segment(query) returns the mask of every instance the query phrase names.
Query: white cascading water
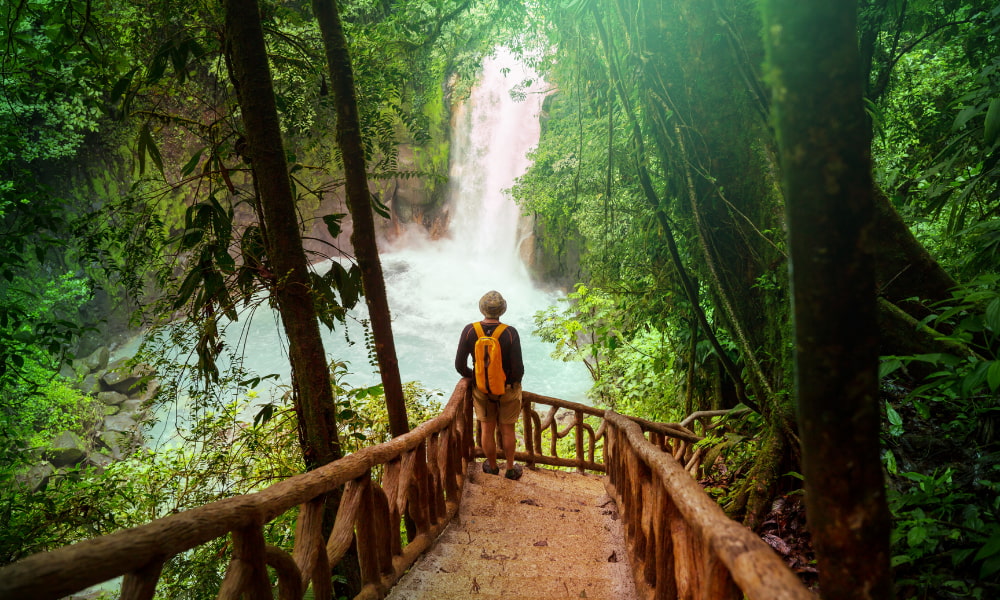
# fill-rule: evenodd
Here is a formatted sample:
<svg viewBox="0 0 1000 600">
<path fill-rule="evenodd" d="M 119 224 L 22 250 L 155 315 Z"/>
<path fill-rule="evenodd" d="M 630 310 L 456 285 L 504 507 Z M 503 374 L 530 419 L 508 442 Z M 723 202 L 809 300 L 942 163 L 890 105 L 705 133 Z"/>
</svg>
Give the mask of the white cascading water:
<svg viewBox="0 0 1000 600">
<path fill-rule="evenodd" d="M 510 55 L 502 54 L 485 62 L 482 78 L 466 103 L 459 107 L 454 120 L 448 209 L 452 212 L 448 237 L 432 242 L 423 231 L 411 230 L 382 251 L 381 256 L 390 307 L 394 337 L 402 381 L 420 381 L 426 388 L 441 390 L 447 399 L 459 377 L 453 365 L 457 344 L 463 325 L 481 318 L 477 301 L 486 291 L 498 289 L 508 302 L 508 310 L 501 319 L 519 331 L 525 363 L 524 390 L 583 403 L 591 382 L 585 366 L 578 362 L 562 362 L 549 357 L 553 347 L 532 335 L 534 313 L 556 303 L 558 295 L 535 288 L 517 251 L 524 233 L 519 231 L 520 210 L 504 191 L 530 166 L 526 154 L 539 141 L 539 112 L 543 98 L 538 79 Z M 261 310 L 251 320 L 229 325 L 227 335 L 231 342 L 242 329 L 244 367 L 260 375 L 279 374 L 279 385 L 288 383 L 287 345 L 275 312 Z M 378 371 L 370 365 L 359 321 L 368 317 L 363 301 L 348 319 L 347 334 L 354 344 L 348 344 L 343 331 L 323 331 L 325 348 L 331 359 L 348 363 L 347 383 L 358 386 L 379 383 Z M 165 441 L 174 429 L 177 406 L 167 408 L 147 435 L 148 442 Z M 531 76 L 535 82 L 521 102 L 513 101 L 509 90 Z M 261 399 L 271 401 L 272 391 L 260 388 Z"/>
<path fill-rule="evenodd" d="M 448 238 L 431 242 L 420 232 L 414 232 L 395 243 L 396 249 L 381 254 L 403 380 L 416 380 L 449 393 L 457 380 L 453 357 L 463 325 L 481 318 L 477 300 L 486 292 L 495 288 L 507 299 L 508 309 L 502 320 L 519 330 L 526 370 L 523 384 L 527 391 L 583 402 L 591 381 L 582 363 L 564 363 L 550 358 L 552 347 L 532 335 L 534 313 L 556 303 L 556 295 L 535 288 L 518 253 L 524 233 L 519 230 L 520 210 L 505 192 L 530 165 L 526 153 L 538 143 L 540 130 L 539 115 L 544 97 L 540 80 L 508 54 L 502 53 L 485 63 L 482 77 L 468 101 L 457 108 L 453 125 L 449 198 L 451 216 Z M 510 90 L 527 79 L 533 80 L 522 101 L 511 99 Z"/>
</svg>

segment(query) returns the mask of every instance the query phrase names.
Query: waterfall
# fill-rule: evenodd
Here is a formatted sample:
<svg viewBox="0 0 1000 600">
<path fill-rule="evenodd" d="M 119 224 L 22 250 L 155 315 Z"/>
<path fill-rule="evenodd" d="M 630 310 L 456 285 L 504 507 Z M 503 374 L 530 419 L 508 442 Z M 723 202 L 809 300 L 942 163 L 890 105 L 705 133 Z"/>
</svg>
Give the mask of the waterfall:
<svg viewBox="0 0 1000 600">
<path fill-rule="evenodd" d="M 508 311 L 501 319 L 519 331 L 525 363 L 524 390 L 582 402 L 591 382 L 583 363 L 564 363 L 550 358 L 552 347 L 532 335 L 534 313 L 556 303 L 557 296 L 535 288 L 518 253 L 522 238 L 520 209 L 505 192 L 530 165 L 527 154 L 538 142 L 540 131 L 539 115 L 543 98 L 540 78 L 505 52 L 486 60 L 480 82 L 474 87 L 468 100 L 456 108 L 453 120 L 448 205 L 451 217 L 447 237 L 433 242 L 420 234 L 407 236 L 382 256 L 403 380 L 415 379 L 448 392 L 457 379 L 453 364 L 459 335 L 464 325 L 481 318 L 477 301 L 485 292 L 496 288 L 507 299 Z M 523 99 L 513 100 L 510 91 L 528 79 L 534 84 L 519 90 Z"/>
<path fill-rule="evenodd" d="M 474 88 L 468 101 L 458 108 L 454 119 L 448 209 L 452 217 L 447 238 L 431 241 L 424 233 L 411 231 L 380 252 L 391 313 L 394 338 L 402 381 L 419 381 L 427 388 L 440 390 L 447 399 L 459 377 L 453 366 L 458 339 L 464 325 L 480 318 L 478 299 L 492 288 L 500 291 L 508 302 L 508 311 L 501 319 L 519 331 L 526 370 L 523 382 L 524 390 L 583 403 L 591 379 L 582 362 L 565 363 L 549 357 L 552 347 L 532 335 L 534 313 L 556 303 L 558 296 L 535 288 L 518 254 L 520 210 L 504 191 L 530 166 L 526 154 L 538 142 L 541 99 L 537 84 L 528 90 L 524 100 L 516 103 L 510 96 L 510 89 L 532 75 L 509 55 L 502 54 L 486 62 L 481 82 Z M 277 313 L 260 309 L 248 320 L 228 325 L 226 340 L 242 339 L 243 366 L 259 375 L 279 374 L 279 386 L 290 383 L 286 344 Z M 380 382 L 377 368 L 371 365 L 363 341 L 367 309 L 363 302 L 349 316 L 346 331 L 323 331 L 324 346 L 331 359 L 348 363 L 347 384 L 364 387 Z M 171 404 L 148 434 L 151 441 L 170 436 L 175 415 L 187 413 L 184 407 Z M 261 399 L 269 402 L 277 387 L 257 390 Z"/>
</svg>

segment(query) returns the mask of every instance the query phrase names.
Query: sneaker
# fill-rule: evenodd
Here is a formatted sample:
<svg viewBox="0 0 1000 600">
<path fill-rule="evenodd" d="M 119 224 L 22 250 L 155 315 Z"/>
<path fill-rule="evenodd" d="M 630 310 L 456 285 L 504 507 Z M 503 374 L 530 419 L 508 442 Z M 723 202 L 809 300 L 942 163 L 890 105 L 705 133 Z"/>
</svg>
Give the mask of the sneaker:
<svg viewBox="0 0 1000 600">
<path fill-rule="evenodd" d="M 521 477 L 522 473 L 522 468 L 520 465 L 516 465 L 512 468 L 506 470 L 505 477 L 511 480 L 517 480 Z"/>
<path fill-rule="evenodd" d="M 494 475 L 499 475 L 499 466 L 491 468 L 487 460 L 482 463 L 482 469 L 484 473 Z"/>
</svg>

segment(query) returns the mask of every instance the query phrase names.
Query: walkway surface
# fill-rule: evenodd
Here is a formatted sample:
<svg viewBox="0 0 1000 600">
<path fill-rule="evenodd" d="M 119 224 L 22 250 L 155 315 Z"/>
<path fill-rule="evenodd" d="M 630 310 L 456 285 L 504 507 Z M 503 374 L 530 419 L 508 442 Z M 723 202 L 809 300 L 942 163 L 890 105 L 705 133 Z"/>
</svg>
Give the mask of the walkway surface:
<svg viewBox="0 0 1000 600">
<path fill-rule="evenodd" d="M 542 469 L 525 469 L 520 481 L 510 481 L 501 476 L 483 474 L 480 461 L 471 464 L 459 512 L 430 549 L 391 590 L 388 600 L 496 599 L 579 598 L 618 600 L 635 600 L 636 594 L 624 546 L 622 529 L 616 506 L 605 491 L 602 478 L 592 475 Z"/>
</svg>

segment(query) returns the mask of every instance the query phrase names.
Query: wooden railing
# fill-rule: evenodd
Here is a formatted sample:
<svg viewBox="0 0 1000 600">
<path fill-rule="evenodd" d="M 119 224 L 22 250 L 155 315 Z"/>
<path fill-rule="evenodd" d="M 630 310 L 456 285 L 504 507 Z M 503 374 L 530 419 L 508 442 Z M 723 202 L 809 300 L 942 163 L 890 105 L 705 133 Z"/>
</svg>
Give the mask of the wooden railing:
<svg viewBox="0 0 1000 600">
<path fill-rule="evenodd" d="M 680 463 L 644 437 L 641 427 L 629 418 L 607 410 L 604 421 L 607 427 L 608 489 L 617 502 L 623 520 L 635 582 L 641 597 L 654 599 L 705 598 L 720 600 L 747 598 L 751 600 L 815 600 L 813 596 L 766 543 L 751 531 L 727 517 L 718 505 L 708 496 Z"/>
<path fill-rule="evenodd" d="M 222 536 L 232 534 L 232 557 L 217 598 L 224 600 L 273 598 L 267 566 L 276 572 L 280 600 L 299 600 L 311 583 L 316 600 L 331 599 L 331 566 L 339 562 L 355 539 L 363 588 L 357 599 L 380 598 L 430 544 L 457 510 L 473 445 L 472 408 L 467 379 L 458 383 L 443 413 L 406 434 L 381 445 L 366 448 L 335 462 L 283 481 L 254 494 L 239 496 L 208 504 L 137 527 L 31 556 L 0 569 L 0 599 L 54 600 L 123 575 L 121 600 L 147 600 L 153 597 L 164 563 L 177 555 Z M 293 552 L 265 544 L 264 524 L 299 506 Z M 327 537 L 322 534 L 322 517 L 326 496 L 344 486 L 332 533 Z M 404 515 L 413 522 L 413 538 L 404 546 L 401 532 Z M 371 479 L 372 469 L 382 465 L 381 483 Z"/>
<path fill-rule="evenodd" d="M 35 555 L 0 569 L 0 599 L 52 600 L 122 576 L 121 600 L 147 600 L 153 597 L 164 563 L 179 554 L 223 536 L 231 535 L 232 558 L 217 597 L 221 600 L 273 598 L 269 568 L 273 569 L 279 600 L 300 600 L 310 584 L 317 600 L 332 598 L 331 571 L 355 541 L 362 586 L 355 600 L 381 598 L 440 533 L 459 507 L 469 460 L 482 455 L 480 433 L 475 426 L 468 378 L 459 381 L 443 413 L 407 434 L 383 444 L 364 449 L 319 469 L 289 478 L 256 493 L 215 502 L 138 527 Z M 732 581 L 751 598 L 805 598 L 809 596 L 775 593 L 774 584 L 793 589 L 797 580 L 761 540 L 731 520 L 703 493 L 692 478 L 702 455 L 691 446 L 702 438 L 682 424 L 666 424 L 625 417 L 584 405 L 524 392 L 521 425 L 525 450 L 515 453 L 518 461 L 609 473 L 609 491 L 618 501 L 626 528 L 637 584 L 656 598 L 728 598 L 737 593 Z M 268 522 L 299 507 L 292 553 L 265 543 L 264 528 Z M 341 503 L 330 536 L 323 536 L 322 526 L 325 498 L 342 487 Z M 535 411 L 535 405 L 548 407 L 544 417 Z M 372 476 L 373 471 L 382 471 L 378 482 Z M 572 446 L 563 442 L 573 432 Z"/>
<path fill-rule="evenodd" d="M 530 466 L 541 464 L 562 467 L 574 467 L 578 470 L 606 471 L 601 444 L 606 436 L 605 411 L 594 407 L 527 392 L 523 392 L 521 424 L 525 450 L 516 452 L 514 457 Z M 692 451 L 692 446 L 703 438 L 682 425 L 656 422 L 630 417 L 642 431 L 650 436 L 650 441 L 679 460 L 684 461 L 687 469 L 694 472 L 700 464 L 701 453 Z M 558 456 L 559 440 L 568 437 L 570 433 L 574 434 L 574 448 L 572 457 Z M 535 409 L 535 404 L 549 406 L 543 417 Z"/>
</svg>

